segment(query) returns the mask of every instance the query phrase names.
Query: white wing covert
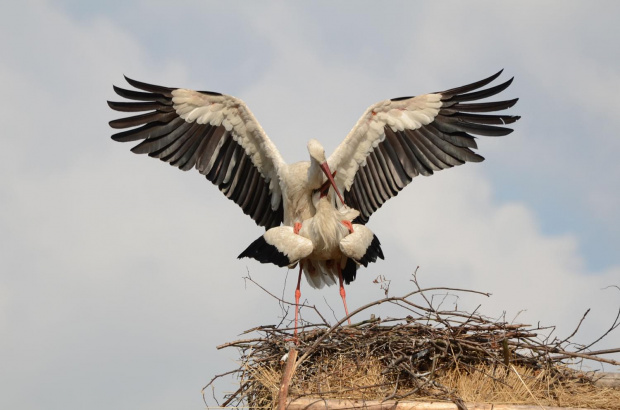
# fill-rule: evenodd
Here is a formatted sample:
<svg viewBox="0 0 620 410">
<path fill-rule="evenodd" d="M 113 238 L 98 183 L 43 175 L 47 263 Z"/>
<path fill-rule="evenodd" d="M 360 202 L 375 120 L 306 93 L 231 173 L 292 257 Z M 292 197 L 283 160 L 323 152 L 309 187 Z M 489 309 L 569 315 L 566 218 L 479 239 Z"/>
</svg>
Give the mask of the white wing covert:
<svg viewBox="0 0 620 410">
<path fill-rule="evenodd" d="M 243 101 L 234 97 L 213 92 L 164 87 L 136 81 L 125 77 L 130 85 L 146 92 L 130 90 L 114 87 L 115 93 L 133 102 L 107 102 L 112 109 L 123 112 L 147 112 L 142 114 L 110 121 L 111 128 L 132 128 L 113 135 L 114 140 L 124 142 L 143 140 L 132 148 L 132 152 L 158 158 L 185 171 L 195 168 L 232 200 L 259 225 L 268 229 L 281 224 L 283 217 L 283 208 L 279 174 L 286 165 L 275 147 Z"/>
<path fill-rule="evenodd" d="M 445 91 L 413 97 L 403 97 L 379 102 L 368 109 L 328 160 L 330 168 L 337 171 L 335 178 L 336 183 L 343 193 L 347 205 L 360 211 L 360 215 L 355 222 L 366 223 L 372 214 L 386 201 L 397 194 L 415 177 L 421 174 L 427 176 L 431 175 L 436 171 L 469 162 L 479 162 L 485 159 L 471 150 L 478 148 L 473 135 L 502 136 L 511 133 L 512 129 L 500 126 L 518 121 L 520 116 L 479 114 L 507 109 L 513 106 L 518 99 L 493 102 L 466 103 L 495 95 L 507 88 L 512 83 L 512 78 L 502 84 L 482 90 L 478 90 L 496 79 L 502 70 L 492 76 L 474 83 Z"/>
</svg>

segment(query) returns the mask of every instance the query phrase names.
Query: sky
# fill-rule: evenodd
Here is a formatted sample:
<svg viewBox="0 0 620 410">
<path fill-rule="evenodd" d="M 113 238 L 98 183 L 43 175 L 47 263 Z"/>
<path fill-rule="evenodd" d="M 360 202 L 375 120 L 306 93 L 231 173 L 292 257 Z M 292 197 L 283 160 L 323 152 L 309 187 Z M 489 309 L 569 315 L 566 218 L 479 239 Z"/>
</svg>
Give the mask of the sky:
<svg viewBox="0 0 620 410">
<path fill-rule="evenodd" d="M 588 308 L 592 309 L 574 341 L 588 344 L 608 329 L 620 307 L 620 203 L 619 120 L 620 56 L 619 2 L 534 2 L 299 2 L 119 1 L 99 2 L 27 0 L 13 4 L 0 14 L 2 158 L 0 165 L 0 308 L 1 408 L 40 409 L 203 409 L 201 389 L 215 374 L 236 368 L 237 351 L 216 349 L 217 345 L 237 339 L 247 328 L 280 322 L 282 313 L 277 302 L 242 278 L 249 275 L 271 291 L 293 301 L 296 272 L 235 257 L 263 231 L 196 171 L 182 172 L 159 161 L 130 153 L 131 145 L 112 142 L 108 121 L 120 116 L 108 108 L 105 100 L 117 100 L 111 85 L 126 86 L 122 75 L 161 85 L 222 92 L 244 99 L 288 163 L 308 159 L 306 141 L 316 137 L 331 154 L 368 106 L 383 99 L 431 92 L 470 83 L 504 69 L 501 79 L 516 78 L 501 97 L 521 99 L 508 113 L 523 116 L 508 137 L 478 139 L 479 151 L 487 160 L 418 178 L 374 215 L 368 225 L 381 240 L 386 259 L 362 270 L 347 291 L 350 310 L 384 296 L 373 280 L 380 274 L 391 280 L 390 295 L 400 295 L 412 289 L 411 277 L 417 266 L 420 285 L 468 288 L 492 293 L 491 298 L 469 295 L 453 298 L 460 308 L 476 308 L 488 316 L 534 325 L 556 326 L 554 336 L 568 337 Z M 343 314 L 337 287 L 312 290 L 304 281 L 301 298 L 318 307 L 333 322 Z M 620 330 L 593 347 L 597 349 L 620 347 Z M 218 392 L 235 390 L 234 384 L 223 384 Z"/>
</svg>

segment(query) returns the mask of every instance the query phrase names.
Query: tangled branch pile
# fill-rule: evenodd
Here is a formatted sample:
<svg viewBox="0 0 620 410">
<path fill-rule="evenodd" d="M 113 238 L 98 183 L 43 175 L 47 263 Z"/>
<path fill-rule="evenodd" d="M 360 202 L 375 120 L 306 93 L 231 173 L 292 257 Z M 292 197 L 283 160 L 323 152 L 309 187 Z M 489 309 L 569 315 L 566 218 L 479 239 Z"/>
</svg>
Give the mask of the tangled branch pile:
<svg viewBox="0 0 620 410">
<path fill-rule="evenodd" d="M 352 312 L 351 316 L 383 303 L 393 303 L 402 308 L 408 316 L 398 319 L 373 318 L 345 327 L 340 326 L 347 318 L 332 326 L 325 323 L 304 326 L 295 348 L 300 352 L 287 396 L 293 402 L 302 397 L 366 400 L 450 400 L 462 408 L 464 402 L 480 402 L 620 409 L 620 389 L 595 387 L 596 375 L 577 372 L 568 367 L 569 361 L 588 359 L 620 367 L 620 362 L 603 358 L 603 354 L 616 352 L 620 349 L 594 352 L 588 350 L 589 346 L 576 346 L 569 340 L 576 332 L 563 340 L 542 335 L 550 329 L 520 324 L 512 324 L 457 310 L 440 310 L 426 295 L 436 291 L 467 292 L 473 291 L 444 288 L 421 289 L 414 278 L 417 290 L 402 297 L 387 297 Z M 222 406 L 248 406 L 252 408 L 275 408 L 281 384 L 284 365 L 283 359 L 291 346 L 291 330 L 272 325 L 253 329 L 261 337 L 231 342 L 219 347 L 235 347 L 241 351 L 240 367 L 226 374 L 236 374 L 240 382 L 239 390 L 226 396 Z M 613 325 L 603 336 L 619 326 L 620 311 Z M 206 387 L 224 375 L 218 375 Z M 413 303 L 414 297 L 424 304 Z"/>
</svg>

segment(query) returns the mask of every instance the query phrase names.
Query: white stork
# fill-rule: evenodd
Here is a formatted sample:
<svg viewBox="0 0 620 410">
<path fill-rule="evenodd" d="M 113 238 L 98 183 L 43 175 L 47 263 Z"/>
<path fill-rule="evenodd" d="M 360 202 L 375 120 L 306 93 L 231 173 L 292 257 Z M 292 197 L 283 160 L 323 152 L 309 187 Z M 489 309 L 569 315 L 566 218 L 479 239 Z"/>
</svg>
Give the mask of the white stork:
<svg viewBox="0 0 620 410">
<path fill-rule="evenodd" d="M 379 258 L 383 259 L 384 257 L 378 238 L 364 225 L 351 223 L 359 216 L 359 212 L 345 205 L 338 209 L 334 207 L 331 199 L 327 196 L 331 183 L 328 181 L 313 194 L 313 202 L 316 212 L 314 216 L 293 227 L 287 226 L 280 226 L 269 229 L 249 246 L 238 258 L 249 257 L 264 263 L 272 263 L 281 267 L 287 266 L 292 267 L 299 262 L 300 270 L 295 295 L 295 339 L 297 335 L 301 274 L 303 268 L 307 273 L 306 277 L 314 287 L 322 287 L 324 282 L 333 284 L 338 277 L 340 293 L 346 314 L 348 316 L 344 283 L 348 284 L 355 279 L 357 268 L 361 265 L 365 266 Z"/>
<path fill-rule="evenodd" d="M 142 114 L 111 121 L 110 127 L 131 129 L 112 135 L 113 140 L 124 142 L 142 140 L 132 151 L 161 159 L 183 170 L 195 168 L 232 200 L 259 225 L 269 229 L 280 225 L 299 226 L 317 213 L 311 196 L 325 181 L 324 174 L 331 180 L 330 169 L 336 173 L 334 180 L 337 194 L 344 193 L 344 203 L 360 212 L 355 222 L 365 224 L 373 213 L 420 174 L 427 176 L 439 170 L 470 162 L 481 162 L 484 158 L 471 150 L 477 148 L 474 135 L 503 136 L 513 131 L 503 125 L 515 122 L 520 116 L 487 114 L 512 107 L 518 99 L 488 102 L 477 101 L 498 94 L 511 84 L 512 78 L 498 85 L 482 89 L 500 75 L 501 71 L 485 79 L 465 86 L 414 97 L 404 97 L 381 101 L 369 107 L 333 154 L 326 160 L 324 150 L 315 139 L 308 143 L 310 161 L 287 164 L 245 104 L 238 98 L 213 92 L 163 87 L 125 79 L 141 92 L 114 87 L 115 93 L 133 102 L 107 102 L 112 109 L 124 112 L 147 112 Z M 302 266 L 311 286 L 321 286 L 328 279 L 328 275 L 313 277 L 309 266 Z"/>
</svg>

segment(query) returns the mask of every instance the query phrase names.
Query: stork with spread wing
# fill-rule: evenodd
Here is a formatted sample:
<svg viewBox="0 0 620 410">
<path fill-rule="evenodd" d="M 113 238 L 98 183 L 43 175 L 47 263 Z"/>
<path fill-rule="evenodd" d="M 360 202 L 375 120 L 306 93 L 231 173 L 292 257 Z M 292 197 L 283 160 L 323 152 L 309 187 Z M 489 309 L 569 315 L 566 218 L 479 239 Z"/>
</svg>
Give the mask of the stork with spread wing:
<svg viewBox="0 0 620 410">
<path fill-rule="evenodd" d="M 477 146 L 474 135 L 501 136 L 509 134 L 513 130 L 504 126 L 514 122 L 521 117 L 493 113 L 512 107 L 518 99 L 487 102 L 478 101 L 498 94 L 511 84 L 512 79 L 493 87 L 483 88 L 500 76 L 501 71 L 485 79 L 465 86 L 414 97 L 402 97 L 376 103 L 367 110 L 328 160 L 322 147 L 315 139 L 308 143 L 310 161 L 287 164 L 245 104 L 238 98 L 213 92 L 164 87 L 144 83 L 126 78 L 129 84 L 142 91 L 129 90 L 113 87 L 117 94 L 132 102 L 107 102 L 112 109 L 123 112 L 146 112 L 141 114 L 110 121 L 111 128 L 128 129 L 111 136 L 115 141 L 142 141 L 131 150 L 157 158 L 183 170 L 195 168 L 232 200 L 259 225 L 269 229 L 282 224 L 300 229 L 302 223 L 315 215 L 316 209 L 312 197 L 327 179 L 331 182 L 341 202 L 358 211 L 360 215 L 353 221 L 364 225 L 372 214 L 419 175 L 430 176 L 436 171 L 470 162 L 480 162 L 484 158 L 473 151 Z M 320 287 L 325 283 L 332 284 L 343 273 L 326 268 L 324 264 L 311 260 L 301 266 L 311 285 Z"/>
</svg>

